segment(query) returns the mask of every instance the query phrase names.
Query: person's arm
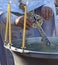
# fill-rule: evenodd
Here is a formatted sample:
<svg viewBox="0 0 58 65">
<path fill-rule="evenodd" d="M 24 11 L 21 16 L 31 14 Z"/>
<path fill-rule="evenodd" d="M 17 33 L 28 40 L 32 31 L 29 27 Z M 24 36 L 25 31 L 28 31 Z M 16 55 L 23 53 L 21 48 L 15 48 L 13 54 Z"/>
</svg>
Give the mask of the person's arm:
<svg viewBox="0 0 58 65">
<path fill-rule="evenodd" d="M 23 28 L 24 18 L 23 14 L 22 16 L 17 16 L 13 14 L 11 14 L 11 24 L 13 24 L 22 28 Z M 4 14 L 0 15 L 0 22 L 2 23 L 6 23 L 7 19 L 7 13 L 2 13 Z M 32 24 L 32 23 L 28 18 L 27 20 L 27 24 L 26 28 L 29 29 L 31 28 Z"/>
<path fill-rule="evenodd" d="M 53 15 L 53 8 L 55 8 L 54 3 L 54 1 L 52 0 L 44 0 L 44 4 L 41 9 L 41 12 L 44 19 L 50 19 Z"/>
<path fill-rule="evenodd" d="M 0 22 L 6 23 L 7 19 L 7 12 L 3 12 L 0 16 Z M 16 18 L 17 18 L 19 17 L 13 14 L 11 14 L 11 24 L 15 24 L 15 22 Z"/>
</svg>

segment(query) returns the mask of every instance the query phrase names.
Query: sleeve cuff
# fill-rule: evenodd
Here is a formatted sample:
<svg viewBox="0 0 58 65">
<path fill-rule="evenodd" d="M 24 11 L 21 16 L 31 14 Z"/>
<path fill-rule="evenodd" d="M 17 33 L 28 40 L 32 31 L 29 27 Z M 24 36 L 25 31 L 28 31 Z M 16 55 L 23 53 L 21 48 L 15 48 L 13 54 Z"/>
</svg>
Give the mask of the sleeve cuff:
<svg viewBox="0 0 58 65">
<path fill-rule="evenodd" d="M 7 19 L 7 13 L 2 13 L 1 11 L 0 16 L 0 21 L 4 23 L 6 23 Z M 17 16 L 13 14 L 11 14 L 11 24 L 15 24 L 15 21 L 18 16 Z"/>
</svg>

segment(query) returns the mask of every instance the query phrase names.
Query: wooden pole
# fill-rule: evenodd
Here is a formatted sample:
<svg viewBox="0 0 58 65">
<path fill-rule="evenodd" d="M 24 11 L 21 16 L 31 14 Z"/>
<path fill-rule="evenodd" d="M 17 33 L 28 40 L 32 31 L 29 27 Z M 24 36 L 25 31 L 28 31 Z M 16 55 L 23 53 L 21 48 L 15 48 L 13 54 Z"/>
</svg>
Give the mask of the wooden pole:
<svg viewBox="0 0 58 65">
<path fill-rule="evenodd" d="M 9 10 L 8 8 L 9 16 L 9 44 L 11 47 L 12 42 L 12 38 L 11 29 L 11 6 L 9 2 L 8 6 Z"/>
<path fill-rule="evenodd" d="M 9 23 L 9 11 L 8 11 L 7 15 L 6 26 L 5 37 L 5 42 L 7 42 L 8 35 L 8 31 L 9 25 L 8 27 Z M 8 8 L 9 9 L 9 5 Z"/>
<path fill-rule="evenodd" d="M 8 4 L 8 12 L 6 24 L 6 31 L 5 36 L 5 40 L 6 42 L 9 34 L 9 43 L 10 47 L 12 43 L 12 38 L 11 27 L 11 6 L 9 2 Z M 9 32 L 9 33 L 8 34 L 8 32 Z"/>
<path fill-rule="evenodd" d="M 26 35 L 26 6 L 24 6 L 24 24 L 23 35 L 22 45 L 22 49 L 26 48 L 25 47 L 25 43 Z"/>
</svg>

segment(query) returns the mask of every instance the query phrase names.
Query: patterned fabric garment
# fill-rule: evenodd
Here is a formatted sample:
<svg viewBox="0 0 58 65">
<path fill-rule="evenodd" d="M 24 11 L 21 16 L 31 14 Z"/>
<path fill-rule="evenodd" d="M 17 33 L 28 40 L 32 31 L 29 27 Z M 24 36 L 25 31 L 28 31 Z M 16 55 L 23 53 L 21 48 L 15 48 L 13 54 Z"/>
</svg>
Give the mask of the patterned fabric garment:
<svg viewBox="0 0 58 65">
<path fill-rule="evenodd" d="M 11 13 L 11 22 L 13 26 L 12 26 L 12 38 L 13 40 L 16 41 L 16 38 L 17 40 L 22 38 L 22 29 L 20 27 L 18 27 L 14 25 L 14 22 L 18 16 L 16 16 L 16 13 L 22 13 L 23 14 L 23 11 L 19 8 L 19 3 L 18 0 L 15 0 L 11 3 L 11 12 L 14 12 L 15 14 Z M 31 0 L 32 2 L 31 2 L 28 0 L 28 5 L 27 8 L 28 8 L 28 11 L 31 11 L 31 10 L 37 9 L 35 11 L 36 14 L 39 14 L 40 13 L 40 8 L 39 7 L 41 6 L 44 5 L 44 6 L 47 6 L 53 9 L 52 7 L 54 7 L 54 1 L 53 0 L 38 0 L 38 1 L 33 1 L 33 0 Z M 0 21 L 2 24 L 5 24 L 6 21 L 6 18 L 7 18 L 7 5 L 8 5 L 9 0 L 1 0 L 1 2 L 0 2 L 0 12 L 3 12 L 3 14 L 2 15 L 0 15 Z M 52 16 L 52 18 L 48 21 L 47 19 L 46 22 L 43 24 L 43 26 L 42 26 L 47 35 L 50 36 L 52 35 L 52 32 L 54 28 L 53 28 L 54 27 L 54 23 L 51 23 L 54 22 L 54 16 Z M 30 37 L 38 37 L 39 35 L 37 28 L 31 28 L 31 29 L 26 31 L 26 37 L 30 38 Z M 48 33 L 47 30 L 51 33 Z M 4 6 L 1 5 L 4 4 Z M 5 29 L 5 27 L 3 27 Z M 4 32 L 6 32 L 3 30 Z M 4 33 L 2 34 L 3 35 Z M 39 1 L 41 1 L 39 2 Z M 32 4 L 32 3 L 34 3 Z M 51 21 L 53 21 L 51 22 Z M 52 29 L 50 30 L 50 29 Z M 24 2 L 23 3 L 24 3 Z M 38 8 L 39 8 L 39 9 Z M 54 11 L 54 10 L 53 11 Z M 39 11 L 39 12 L 38 11 Z M 47 29 L 46 28 L 47 28 Z M 3 38 L 4 38 L 4 37 Z"/>
<path fill-rule="evenodd" d="M 23 3 L 26 4 L 26 1 L 28 1 L 27 10 L 28 11 L 34 10 L 35 9 L 43 5 L 46 6 L 51 7 L 51 8 L 55 6 L 53 6 L 54 4 L 54 0 L 38 0 L 34 1 L 36 0 L 22 0 Z M 11 0 L 11 11 L 14 12 L 22 13 L 23 15 L 23 11 L 19 8 L 20 2 L 19 4 L 19 0 L 13 0 L 15 1 Z M 9 2 L 9 0 L 0 0 L 0 11 L 6 12 L 7 11 L 7 7 Z M 1 5 L 4 4 L 4 6 Z"/>
<path fill-rule="evenodd" d="M 19 27 L 16 26 L 12 24 L 12 42 L 15 43 L 13 42 L 18 43 L 19 43 L 19 39 L 22 39 L 23 30 Z M 54 28 L 54 15 L 49 21 L 47 20 L 46 19 L 45 23 L 43 23 L 42 27 L 47 35 L 48 36 L 52 36 L 52 35 Z M 31 28 L 31 29 L 26 31 L 26 38 L 30 38 L 35 37 L 41 36 L 40 35 L 37 28 L 35 27 L 36 28 Z M 37 8 L 35 11 L 36 14 L 40 15 L 39 12 L 40 14 L 40 9 L 42 8 Z M 4 31 L 5 31 L 5 27 L 3 27 L 3 30 Z M 4 39 L 3 34 L 5 33 L 2 33 L 2 36 Z M 2 25 L 5 26 L 3 24 L 5 23 L 2 22 Z M 38 12 L 37 13 L 37 11 L 38 11 Z M 1 28 L 2 28 L 2 27 L 1 26 Z M 49 31 L 49 32 L 48 33 L 48 31 Z"/>
</svg>

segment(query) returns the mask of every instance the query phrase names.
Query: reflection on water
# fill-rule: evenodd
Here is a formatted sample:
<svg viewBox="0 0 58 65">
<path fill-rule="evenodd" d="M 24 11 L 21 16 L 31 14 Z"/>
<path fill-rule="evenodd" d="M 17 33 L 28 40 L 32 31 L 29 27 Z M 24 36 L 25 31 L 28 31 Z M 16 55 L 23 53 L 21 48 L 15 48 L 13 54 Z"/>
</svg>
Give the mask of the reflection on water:
<svg viewBox="0 0 58 65">
<path fill-rule="evenodd" d="M 58 65 L 58 60 L 50 59 L 41 59 L 37 58 L 39 59 L 35 58 L 26 57 L 19 55 L 21 54 L 12 53 L 14 54 L 15 64 L 16 65 Z"/>
</svg>

